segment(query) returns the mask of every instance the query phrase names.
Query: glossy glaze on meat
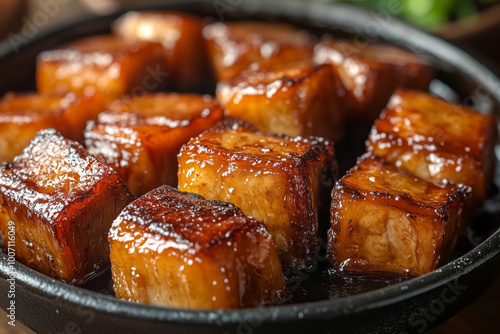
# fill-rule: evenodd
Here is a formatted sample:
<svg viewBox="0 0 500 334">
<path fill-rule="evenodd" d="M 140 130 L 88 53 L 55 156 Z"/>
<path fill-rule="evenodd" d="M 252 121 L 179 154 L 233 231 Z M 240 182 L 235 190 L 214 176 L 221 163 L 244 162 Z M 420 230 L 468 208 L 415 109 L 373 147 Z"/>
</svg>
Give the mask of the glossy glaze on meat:
<svg viewBox="0 0 500 334">
<path fill-rule="evenodd" d="M 472 196 L 468 210 L 469 214 L 481 207 L 492 180 L 495 162 L 494 146 L 497 138 L 496 121 L 493 115 L 483 115 L 466 108 L 423 93 L 412 91 L 399 90 L 392 98 L 386 109 L 375 123 L 372 129 L 367 145 L 367 150 L 379 156 L 398 167 L 424 179 L 456 184 L 464 184 L 472 187 Z"/>
<path fill-rule="evenodd" d="M 15 226 L 15 251 L 17 260 L 45 274 L 69 283 L 79 283 L 101 270 L 109 261 L 109 248 L 106 237 L 113 220 L 132 198 L 117 173 L 88 154 L 78 143 L 65 139 L 53 129 L 41 130 L 27 148 L 9 164 L 3 165 L 0 171 L 0 230 L 4 240 L 4 247 L 8 247 L 7 237 L 9 221 L 13 221 Z"/>
<path fill-rule="evenodd" d="M 163 184 L 177 186 L 177 155 L 182 145 L 188 142 L 188 140 L 214 125 L 223 117 L 223 111 L 215 100 L 207 96 L 191 94 L 159 93 L 132 98 L 127 97 L 117 100 L 109 106 L 108 110 L 100 114 L 97 122 L 89 123 L 85 133 L 85 143 L 87 150 L 101 161 L 113 167 L 120 175 L 134 195 L 139 196 Z"/>
<path fill-rule="evenodd" d="M 228 122 L 214 128 L 189 141 L 181 150 L 178 157 L 179 165 L 179 189 L 198 193 L 208 199 L 228 201 L 240 207 L 244 213 L 264 222 L 275 240 L 283 267 L 303 267 L 315 260 L 319 246 L 317 238 L 318 224 L 318 214 L 321 208 L 328 206 L 328 194 L 337 175 L 337 169 L 332 142 L 321 138 L 292 138 L 256 132 L 244 125 Z"/>
<path fill-rule="evenodd" d="M 315 61 L 320 64 L 330 64 L 339 75 L 345 90 L 345 94 L 341 96 L 341 102 L 347 119 L 354 123 L 370 123 L 376 118 L 387 103 L 396 88 L 401 87 L 423 90 L 427 90 L 432 77 L 432 70 L 425 60 L 410 52 L 397 47 L 383 44 L 370 44 L 366 42 L 334 40 L 326 38 L 316 45 L 314 52 Z"/>
<path fill-rule="evenodd" d="M 349 173 L 337 182 L 332 192 L 331 215 L 331 228 L 329 232 L 329 256 L 331 264 L 342 271 L 373 272 L 391 272 L 415 276 L 427 273 L 435 269 L 440 261 L 445 261 L 453 249 L 461 229 L 461 217 L 465 202 L 468 198 L 470 189 L 426 181 L 401 171 L 377 157 L 366 154 Z"/>
<path fill-rule="evenodd" d="M 357 281 L 339 275 L 344 272 L 375 273 L 406 277 L 425 274 L 446 261 L 472 213 L 482 205 L 494 172 L 496 129 L 495 120 L 421 93 L 397 90 L 401 87 L 426 91 L 433 74 L 429 64 L 420 56 L 393 46 L 325 38 L 318 45 L 313 35 L 284 24 L 253 22 L 227 22 L 202 25 L 213 21 L 175 12 L 146 11 L 126 13 L 112 24 L 113 35 L 90 37 L 41 54 L 38 59 L 37 86 L 42 95 L 73 93 L 62 99 L 7 95 L 11 110 L 0 112 L 0 161 L 5 151 L 14 158 L 40 128 L 56 127 L 62 136 L 52 130 L 41 132 L 22 154 L 0 170 L 0 237 L 8 247 L 8 227 L 15 224 L 18 260 L 41 272 L 70 283 L 82 283 L 108 265 L 110 247 L 115 296 L 131 301 L 187 309 L 234 309 L 260 306 L 276 302 L 285 287 L 282 266 L 302 276 L 317 259 L 324 219 L 331 209 L 328 256 L 334 270 L 321 261 L 319 271 L 307 284 L 336 299 L 325 286 L 335 286 L 332 275 L 352 284 Z M 367 145 L 369 153 L 334 187 L 338 171 L 332 144 L 348 131 L 358 134 L 358 123 L 371 124 L 396 90 L 396 95 L 373 128 Z M 214 83 L 205 73 L 210 65 L 219 82 L 216 93 L 222 108 L 214 98 L 170 93 L 147 95 L 149 91 L 204 91 Z M 63 137 L 81 140 L 83 124 L 96 116 L 93 106 L 100 99 L 102 104 L 115 101 L 86 127 L 85 142 L 89 151 Z M 308 289 L 295 291 L 291 304 L 301 300 L 299 295 Z M 203 194 L 184 193 L 164 184 Z M 133 198 L 147 193 L 121 211 Z M 19 97 L 19 111 L 11 107 Z M 346 141 L 345 150 L 357 148 Z"/>
<path fill-rule="evenodd" d="M 50 128 L 54 128 L 61 132 L 65 137 L 78 141 L 83 140 L 83 132 L 87 120 L 95 119 L 97 115 L 104 107 L 104 101 L 99 95 L 87 96 L 78 96 L 72 93 L 64 94 L 30 94 L 8 93 L 0 101 L 0 163 L 9 162 L 26 147 L 39 130 Z"/>
<path fill-rule="evenodd" d="M 227 23 L 219 22 L 208 25 L 203 30 L 203 36 L 205 40 L 209 59 L 217 79 L 224 81 L 231 79 L 250 67 L 251 64 L 266 60 L 279 59 L 287 62 L 303 60 L 305 58 L 311 58 L 313 46 L 311 36 L 307 33 L 285 24 L 256 22 L 233 22 Z"/>
<path fill-rule="evenodd" d="M 150 192 L 127 206 L 114 222 L 109 235 L 113 279 L 115 292 L 118 297 L 138 302 L 174 307 L 196 309 L 232 309 L 259 306 L 263 303 L 275 300 L 284 288 L 284 277 L 273 240 L 261 222 L 247 217 L 236 207 L 228 203 L 204 200 L 201 196 L 182 192 L 167 186 L 162 186 Z"/>
<path fill-rule="evenodd" d="M 226 82 L 219 82 L 217 86 L 217 98 L 225 108 L 227 116 L 238 118 L 250 123 L 263 132 L 281 133 L 292 137 L 313 135 L 338 140 L 343 136 L 344 128 L 341 106 L 337 97 L 340 85 L 338 77 L 329 65 L 323 65 L 317 66 L 308 61 L 291 64 L 287 64 L 278 69 L 270 71 L 264 70 L 250 70 L 233 79 Z M 275 68 L 280 67 L 275 64 Z"/>
<path fill-rule="evenodd" d="M 164 59 L 164 50 L 161 44 L 149 42 L 128 42 L 116 36 L 108 35 L 100 35 L 88 37 L 65 45 L 57 49 L 42 52 L 37 58 L 37 88 L 40 93 L 53 92 L 61 93 L 72 92 L 79 94 L 91 95 L 97 92 L 103 94 L 109 103 L 125 94 L 130 94 L 134 96 L 141 95 L 149 91 L 159 91 L 167 85 L 171 74 L 167 71 Z"/>
<path fill-rule="evenodd" d="M 202 23 L 200 18 L 190 15 L 176 12 L 154 11 L 142 11 L 140 12 L 132 11 L 125 14 L 114 22 L 113 29 L 116 34 L 128 40 L 135 41 L 145 41 L 161 43 L 164 47 L 168 72 L 171 74 L 172 89 L 183 91 L 193 91 L 193 89 L 202 86 L 208 75 L 208 64 L 204 44 L 202 37 Z"/>
</svg>

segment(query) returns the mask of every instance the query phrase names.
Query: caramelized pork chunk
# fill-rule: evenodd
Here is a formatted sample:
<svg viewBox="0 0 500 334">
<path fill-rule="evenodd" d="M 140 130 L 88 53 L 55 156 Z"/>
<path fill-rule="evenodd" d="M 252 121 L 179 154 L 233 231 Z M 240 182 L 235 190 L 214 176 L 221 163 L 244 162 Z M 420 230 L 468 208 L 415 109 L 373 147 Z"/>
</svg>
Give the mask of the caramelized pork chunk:
<svg viewBox="0 0 500 334">
<path fill-rule="evenodd" d="M 135 201 L 125 208 L 114 222 L 109 234 L 111 266 L 115 293 L 117 297 L 138 302 L 174 307 L 196 309 L 232 309 L 259 306 L 266 302 L 273 302 L 284 288 L 283 273 L 272 238 L 261 222 L 243 215 L 240 209 L 228 203 L 216 201 L 208 201 L 198 195 L 181 192 L 168 186 L 161 186 Z"/>
<path fill-rule="evenodd" d="M 208 65 L 205 54 L 205 49 L 202 37 L 202 26 L 201 19 L 187 14 L 174 12 L 150 11 L 137 12 L 133 11 L 127 13 L 117 20 L 113 27 L 116 34 L 128 40 L 135 41 L 145 41 L 161 43 L 165 50 L 166 61 L 168 70 L 172 75 L 171 81 L 177 90 L 191 90 L 198 87 L 207 79 Z"/>
<path fill-rule="evenodd" d="M 119 173 L 131 192 L 137 196 L 141 195 L 163 184 L 177 186 L 177 155 L 182 145 L 189 140 L 218 122 L 223 116 L 223 111 L 215 100 L 207 96 L 188 94 L 178 94 L 156 93 L 133 98 L 127 97 L 117 100 L 109 106 L 108 110 L 100 114 L 97 122 L 89 123 L 85 133 L 85 142 L 88 152 L 103 162 L 111 166 Z"/>
<path fill-rule="evenodd" d="M 299 136 L 319 136 L 336 140 L 340 139 L 343 133 L 342 113 L 337 96 L 339 87 L 339 81 L 332 68 L 328 65 L 315 66 L 308 62 L 301 62 L 287 65 L 280 69 L 271 71 L 247 71 L 227 82 L 219 82 L 217 88 L 217 98 L 225 108 L 227 115 L 249 122 L 263 132 L 281 133 L 292 137 Z"/>
<path fill-rule="evenodd" d="M 96 95 L 90 96 L 80 96 L 70 93 L 61 95 L 57 94 L 19 94 L 9 93 L 0 100 L 0 163 L 11 161 L 16 156 L 26 147 L 39 130 L 50 128 L 55 128 L 65 136 L 73 140 L 79 141 L 83 140 L 83 132 L 87 120 L 96 118 L 98 113 L 104 108 L 104 101 Z"/>
<path fill-rule="evenodd" d="M 162 89 L 167 83 L 170 75 L 166 70 L 163 48 L 161 44 L 149 42 L 129 42 L 115 36 L 102 35 L 85 38 L 53 50 L 43 52 L 38 56 L 37 65 L 37 86 L 39 93 L 52 92 L 62 93 L 71 92 L 90 95 L 96 92 L 102 93 L 109 102 L 126 94 L 135 95 L 141 95 L 148 91 L 154 91 Z"/>
<path fill-rule="evenodd" d="M 130 201 L 131 196 L 116 172 L 89 155 L 78 143 L 65 139 L 53 129 L 41 130 L 23 152 L 10 163 L 2 166 L 0 170 L 0 233 L 4 240 L 4 247 L 9 246 L 7 236 L 13 225 L 15 232 L 15 252 L 17 260 L 45 274 L 69 283 L 80 283 L 100 270 L 109 262 L 109 247 L 106 237 L 113 220 Z"/>
<path fill-rule="evenodd" d="M 317 238 L 318 224 L 318 214 L 322 207 L 328 207 L 328 194 L 331 189 L 337 169 L 332 143 L 321 138 L 293 138 L 259 133 L 237 124 L 230 126 L 228 121 L 226 125 L 217 126 L 193 139 L 181 149 L 178 157 L 179 165 L 179 189 L 198 193 L 208 199 L 228 201 L 240 207 L 244 213 L 264 222 L 268 230 L 274 237 L 283 266 L 288 267 L 303 267 L 309 264 L 315 259 L 319 246 Z"/>
<path fill-rule="evenodd" d="M 394 46 L 379 44 L 373 44 L 359 43 L 329 39 L 325 39 L 315 46 L 315 61 L 320 64 L 329 63 L 339 74 L 346 92 L 341 99 L 346 116 L 349 121 L 356 123 L 370 123 L 377 117 L 386 104 L 397 87 L 403 87 L 422 90 L 427 90 L 432 77 L 431 67 L 422 59 L 414 54 Z"/>
<path fill-rule="evenodd" d="M 462 208 L 468 196 L 469 189 L 426 181 L 402 172 L 393 166 L 387 164 L 377 157 L 367 155 L 336 184 L 332 192 L 331 215 L 331 228 L 329 232 L 329 255 L 332 265 L 342 270 L 362 272 L 390 272 L 415 276 L 427 273 L 435 269 L 441 260 L 446 260 L 454 246 L 460 229 Z"/>
<path fill-rule="evenodd" d="M 266 60 L 276 59 L 287 62 L 312 59 L 313 49 L 310 35 L 291 26 L 285 24 L 254 22 L 234 22 L 232 23 L 215 23 L 207 26 L 203 29 L 203 33 L 212 67 L 218 80 L 229 80 L 249 68 L 251 64 Z"/>
<path fill-rule="evenodd" d="M 466 108 L 423 93 L 399 90 L 393 97 L 387 108 L 373 126 L 367 145 L 368 151 L 374 153 L 398 167 L 424 179 L 448 183 L 469 185 L 472 189 L 472 197 L 470 203 L 470 210 L 474 211 L 481 207 L 488 188 L 492 181 L 495 161 L 494 147 L 497 137 L 495 117 L 488 115 L 483 115 Z"/>
</svg>

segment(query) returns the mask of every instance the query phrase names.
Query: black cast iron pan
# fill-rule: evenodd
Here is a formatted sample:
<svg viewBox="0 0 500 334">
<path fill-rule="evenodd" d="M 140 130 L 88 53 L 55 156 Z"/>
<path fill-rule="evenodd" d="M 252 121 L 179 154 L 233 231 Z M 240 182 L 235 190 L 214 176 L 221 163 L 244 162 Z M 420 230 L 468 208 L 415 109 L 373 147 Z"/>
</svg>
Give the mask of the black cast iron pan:
<svg viewBox="0 0 500 334">
<path fill-rule="evenodd" d="M 12 299 L 7 296 L 11 277 L 15 279 L 16 320 L 41 333 L 287 333 L 366 333 L 370 332 L 387 333 L 424 332 L 454 315 L 487 288 L 500 272 L 500 197 L 495 186 L 483 212 L 469 231 L 468 239 L 464 239 L 457 250 L 456 259 L 428 274 L 408 280 L 388 278 L 342 277 L 331 271 L 324 262 L 307 271 L 286 274 L 293 297 L 282 305 L 233 311 L 198 311 L 163 308 L 126 302 L 113 297 L 108 273 L 83 287 L 76 287 L 51 279 L 16 262 L 11 268 L 4 253 L 0 252 L 0 306 L 5 310 Z M 436 79 L 431 86 L 432 92 L 450 100 L 464 103 L 485 113 L 498 113 L 500 109 L 500 81 L 497 75 L 473 57 L 458 48 L 391 17 L 389 13 L 397 7 L 377 14 L 342 4 L 303 3 L 241 0 L 176 1 L 165 5 L 161 9 L 178 10 L 212 17 L 217 20 L 242 20 L 247 19 L 288 22 L 318 34 L 329 33 L 361 40 L 390 42 L 428 57 L 436 70 Z M 0 94 L 10 91 L 35 90 L 35 58 L 39 52 L 84 36 L 109 32 L 111 22 L 121 14 L 87 19 L 31 38 L 26 36 L 0 44 Z M 344 170 L 352 166 L 355 156 L 363 153 L 363 143 L 367 135 L 366 129 L 349 129 L 347 138 L 338 145 L 340 163 Z M 496 169 L 496 183 L 500 184 L 500 170 Z M 213 91 L 213 87 L 207 87 L 207 91 Z"/>
</svg>

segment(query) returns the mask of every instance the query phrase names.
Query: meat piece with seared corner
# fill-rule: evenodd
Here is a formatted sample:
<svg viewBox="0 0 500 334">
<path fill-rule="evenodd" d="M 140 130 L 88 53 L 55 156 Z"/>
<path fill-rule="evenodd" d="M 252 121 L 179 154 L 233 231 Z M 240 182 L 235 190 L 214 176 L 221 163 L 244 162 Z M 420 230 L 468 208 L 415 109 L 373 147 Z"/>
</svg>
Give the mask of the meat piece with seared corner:
<svg viewBox="0 0 500 334">
<path fill-rule="evenodd" d="M 367 154 L 341 179 L 337 182 L 332 192 L 331 215 L 331 228 L 328 235 L 329 245 L 329 259 L 334 267 L 346 272 L 368 273 L 387 272 L 401 275 L 418 276 L 436 269 L 438 265 L 447 261 L 461 232 L 462 216 L 466 201 L 470 195 L 468 187 L 460 187 L 423 180 L 400 170 L 375 156 Z"/>
<path fill-rule="evenodd" d="M 494 149 L 497 139 L 497 123 L 494 115 L 484 115 L 465 107 L 441 99 L 422 92 L 403 90 L 397 90 L 387 107 L 373 126 L 367 144 L 367 150 L 379 156 L 388 162 L 423 179 L 459 185 L 463 184 L 471 187 L 472 191 L 471 199 L 468 204 L 466 215 L 472 217 L 482 206 L 492 182 L 496 159 Z"/>
<path fill-rule="evenodd" d="M 97 118 L 98 113 L 104 109 L 105 105 L 104 100 L 99 94 L 88 96 L 71 93 L 62 94 L 48 93 L 44 94 L 28 93 L 7 93 L 0 101 L 0 162 L 9 162 L 23 150 L 35 136 L 38 131 L 49 128 L 54 128 L 67 138 L 77 141 L 83 140 L 83 131 L 87 121 Z"/>
<path fill-rule="evenodd" d="M 317 137 L 295 138 L 258 132 L 247 124 L 231 120 L 227 120 L 191 140 L 181 148 L 178 158 L 179 166 L 178 178 L 180 190 L 198 193 L 208 199 L 230 202 L 241 208 L 244 213 L 264 222 L 268 230 L 274 237 L 283 266 L 290 268 L 306 267 L 315 261 L 319 249 L 318 234 L 318 218 L 323 210 L 329 211 L 329 194 L 337 175 L 338 169 L 332 141 Z"/>
<path fill-rule="evenodd" d="M 206 82 L 209 77 L 209 67 L 202 37 L 202 19 L 193 15 L 172 11 L 129 11 L 113 23 L 113 31 L 124 39 L 132 41 L 146 41 L 160 43 L 164 46 L 167 69 L 171 76 L 169 81 L 176 91 L 189 91 L 206 86 Z"/>
<path fill-rule="evenodd" d="M 38 92 L 43 93 L 51 92 L 60 93 L 72 92 L 82 95 L 102 94 L 108 103 L 124 95 L 140 96 L 149 91 L 159 91 L 168 86 L 170 75 L 166 67 L 164 50 L 162 45 L 158 43 L 139 41 L 132 42 L 113 35 L 98 35 L 81 39 L 53 49 L 42 52 L 37 59 L 36 79 Z"/>
<path fill-rule="evenodd" d="M 183 192 L 168 186 L 161 186 L 138 199 L 126 207 L 114 222 L 109 234 L 111 266 L 114 288 L 117 297 L 137 302 L 171 307 L 195 309 L 235 309 L 260 306 L 278 301 L 285 288 L 284 277 L 273 240 L 262 223 L 243 214 L 240 209 L 229 203 L 205 200 L 201 195 Z"/>
<path fill-rule="evenodd" d="M 433 76 L 433 70 L 425 59 L 411 52 L 392 45 L 377 43 L 370 43 L 359 41 L 349 41 L 325 38 L 315 46 L 314 59 L 319 64 L 329 64 L 340 76 L 344 91 L 340 98 L 346 118 L 350 122 L 356 124 L 369 124 L 378 116 L 389 100 L 391 96 L 398 87 L 402 87 L 427 91 Z"/>
<path fill-rule="evenodd" d="M 310 34 L 287 24 L 270 23 L 250 21 L 244 22 L 219 22 L 208 25 L 202 30 L 210 63 L 218 81 L 230 80 L 249 68 L 252 64 L 264 61 L 283 61 L 287 63 L 311 59 L 313 54 L 313 39 Z"/>
<path fill-rule="evenodd" d="M 225 108 L 227 115 L 250 123 L 263 132 L 281 133 L 291 137 L 302 136 L 319 136 L 338 141 L 344 133 L 343 113 L 339 98 L 340 81 L 335 71 L 328 65 L 316 65 L 309 61 L 302 62 L 269 64 L 263 67 L 257 64 L 255 70 L 249 70 L 236 77 L 226 81 L 219 82 L 217 86 L 217 98 Z"/>
<path fill-rule="evenodd" d="M 113 220 L 133 198 L 116 172 L 87 153 L 81 145 L 65 138 L 53 129 L 41 130 L 27 147 L 10 163 L 3 165 L 0 170 L 0 234 L 4 240 L 4 246 L 8 246 L 8 234 L 13 225 L 15 232 L 15 254 L 17 260 L 42 273 L 57 279 L 76 284 L 81 283 L 97 274 L 109 265 L 109 247 L 107 236 Z"/>
<path fill-rule="evenodd" d="M 223 111 L 215 99 L 208 96 L 192 94 L 158 93 L 134 97 L 124 97 L 113 102 L 104 112 L 100 113 L 97 121 L 89 123 L 85 132 L 85 144 L 88 152 L 118 171 L 130 190 L 134 195 L 139 196 L 163 184 L 177 186 L 177 155 L 181 147 L 192 138 L 216 124 L 223 116 Z"/>
</svg>

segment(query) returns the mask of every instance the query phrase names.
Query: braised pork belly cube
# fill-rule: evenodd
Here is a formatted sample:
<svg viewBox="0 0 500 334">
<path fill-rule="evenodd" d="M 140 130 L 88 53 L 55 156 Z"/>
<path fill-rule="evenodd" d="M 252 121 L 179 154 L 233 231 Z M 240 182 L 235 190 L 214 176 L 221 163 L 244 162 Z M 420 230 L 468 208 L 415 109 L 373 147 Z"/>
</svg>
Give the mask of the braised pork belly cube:
<svg viewBox="0 0 500 334">
<path fill-rule="evenodd" d="M 379 44 L 370 44 L 357 42 L 335 40 L 326 38 L 315 46 L 315 61 L 320 64 L 330 64 L 340 76 L 345 90 L 345 94 L 341 98 L 346 117 L 352 123 L 370 123 L 378 116 L 387 103 L 397 87 L 402 87 L 421 90 L 427 90 L 433 75 L 431 67 L 420 57 L 410 52 L 394 46 Z"/>
<path fill-rule="evenodd" d="M 96 95 L 90 96 L 80 96 L 72 93 L 64 94 L 37 94 L 31 93 L 27 94 L 7 93 L 0 101 L 0 163 L 11 161 L 16 156 L 29 144 L 39 130 L 50 128 L 54 128 L 61 132 L 65 137 L 78 141 L 83 140 L 83 132 L 87 120 L 96 118 L 98 113 L 104 108 L 104 100 Z"/>
<path fill-rule="evenodd" d="M 492 182 L 495 163 L 495 156 L 494 147 L 497 139 L 496 120 L 492 115 L 483 115 L 469 109 L 420 92 L 399 90 L 393 97 L 386 109 L 375 123 L 373 127 L 367 143 L 368 150 L 400 168 L 407 171 L 420 178 L 459 185 L 463 184 L 472 187 L 472 197 L 469 203 L 471 213 L 481 207 L 489 186 Z"/>
<path fill-rule="evenodd" d="M 57 49 L 42 52 L 37 58 L 37 88 L 40 93 L 55 92 L 59 93 L 72 92 L 89 95 L 95 92 L 102 93 L 108 102 L 127 94 L 136 96 L 141 95 L 148 91 L 155 91 L 163 89 L 168 83 L 170 76 L 166 69 L 162 44 L 149 42 L 130 42 L 113 35 L 101 35 L 85 38 L 68 44 Z"/>
<path fill-rule="evenodd" d="M 97 122 L 89 122 L 85 135 L 85 144 L 89 153 L 118 171 L 132 193 L 137 196 L 141 195 L 163 184 L 177 186 L 177 156 L 181 146 L 222 119 L 224 112 L 215 100 L 207 96 L 191 94 L 158 93 L 145 95 L 138 97 L 127 97 L 117 100 L 110 105 L 107 111 L 100 113 Z"/>
<path fill-rule="evenodd" d="M 160 43 L 164 46 L 167 66 L 168 70 L 171 74 L 172 78 L 172 82 L 176 90 L 193 90 L 193 88 L 199 87 L 208 76 L 208 65 L 205 53 L 204 43 L 202 37 L 202 26 L 201 19 L 191 15 L 176 12 L 148 11 L 139 12 L 133 11 L 125 14 L 114 23 L 113 28 L 114 32 L 123 38 L 134 41 L 147 41 Z"/>
<path fill-rule="evenodd" d="M 227 115 L 251 123 L 261 131 L 265 132 L 280 133 L 293 137 L 300 136 L 319 136 L 328 138 L 335 141 L 341 138 L 344 132 L 341 112 L 338 97 L 339 81 L 332 68 L 328 65 L 316 66 L 307 61 L 293 64 L 289 64 L 280 69 L 269 71 L 246 71 L 239 76 L 226 82 L 219 82 L 217 86 L 217 98 L 224 107 Z"/>
<path fill-rule="evenodd" d="M 329 258 L 333 266 L 343 271 L 367 273 L 372 272 L 389 272 L 406 275 L 417 276 L 434 270 L 441 261 L 445 261 L 454 247 L 460 229 L 462 208 L 469 195 L 468 189 L 460 187 L 426 181 L 401 171 L 377 157 L 368 155 L 363 158 L 349 173 L 337 182 L 332 192 L 331 215 L 331 227 L 328 237 Z"/>
<path fill-rule="evenodd" d="M 312 59 L 313 53 L 313 46 L 311 36 L 307 33 L 285 24 L 254 22 L 214 23 L 206 26 L 203 30 L 203 35 L 206 44 L 209 60 L 217 79 L 225 81 L 231 79 L 250 67 L 251 64 L 270 59 L 278 59 L 285 62 L 298 61 L 306 59 Z"/>
<path fill-rule="evenodd" d="M 80 144 L 66 139 L 53 129 L 41 130 L 23 152 L 10 163 L 3 165 L 0 170 L 0 233 L 4 241 L 4 247 L 14 247 L 17 260 L 49 276 L 70 283 L 80 283 L 103 269 L 109 262 L 109 248 L 107 236 L 113 220 L 131 200 L 131 196 L 117 173 L 88 154 Z M 14 225 L 16 245 L 9 245 L 7 236 Z"/>
<path fill-rule="evenodd" d="M 314 52 L 312 47 L 302 47 L 286 46 L 282 46 L 272 57 L 266 58 L 259 61 L 251 64 L 243 73 L 247 71 L 264 71 L 269 72 L 284 69 L 291 65 L 303 63 L 303 64 L 307 63 L 312 64 Z"/>
<path fill-rule="evenodd" d="M 114 288 L 117 297 L 138 302 L 172 307 L 196 309 L 233 309 L 259 306 L 264 303 L 275 302 L 284 288 L 284 276 L 272 237 L 266 230 L 264 224 L 243 214 L 240 209 L 228 203 L 217 201 L 208 201 L 199 195 L 181 192 L 168 186 L 161 186 L 138 199 L 126 207 L 114 222 L 109 234 L 111 266 Z"/>
<path fill-rule="evenodd" d="M 196 192 L 208 199 L 228 201 L 241 208 L 244 213 L 264 222 L 268 230 L 274 237 L 283 266 L 290 268 L 298 268 L 307 266 L 315 260 L 319 246 L 317 238 L 318 224 L 318 215 L 322 208 L 328 208 L 329 194 L 338 170 L 334 155 L 333 145 L 330 141 L 320 138 L 291 138 L 283 136 L 265 134 L 254 131 L 248 127 L 236 124 L 231 125 L 229 121 L 223 125 L 217 126 L 190 140 L 181 150 L 178 157 L 179 165 L 179 190 Z"/>
</svg>

